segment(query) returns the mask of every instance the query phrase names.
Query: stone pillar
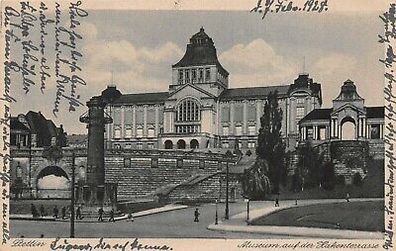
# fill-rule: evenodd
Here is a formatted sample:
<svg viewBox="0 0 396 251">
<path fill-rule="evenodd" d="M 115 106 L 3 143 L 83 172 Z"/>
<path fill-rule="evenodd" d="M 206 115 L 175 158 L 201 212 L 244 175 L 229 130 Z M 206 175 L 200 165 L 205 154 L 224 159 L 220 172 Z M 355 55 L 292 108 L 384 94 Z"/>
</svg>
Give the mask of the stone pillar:
<svg viewBox="0 0 396 251">
<path fill-rule="evenodd" d="M 295 98 L 291 98 L 290 111 L 290 128 L 291 133 L 295 133 L 296 131 L 296 100 Z"/>
<path fill-rule="evenodd" d="M 148 135 L 147 130 L 147 107 L 149 106 L 145 105 L 142 107 L 144 108 L 143 115 L 143 137 L 147 137 L 147 133 Z"/>
<path fill-rule="evenodd" d="M 243 135 L 247 135 L 248 134 L 247 130 L 248 132 L 248 118 L 247 120 L 248 114 L 247 114 L 248 112 L 248 108 L 247 110 L 248 106 L 247 108 L 248 101 L 246 100 L 244 100 L 243 103 Z"/>
<path fill-rule="evenodd" d="M 155 135 L 158 135 L 155 137 L 158 137 L 159 131 L 159 107 L 157 104 L 155 107 Z"/>
<path fill-rule="evenodd" d="M 135 137 L 136 137 L 136 108 L 135 104 L 132 108 L 132 136 Z"/>
<path fill-rule="evenodd" d="M 380 139 L 383 139 L 383 130 L 384 132 L 383 128 L 384 130 L 384 125 L 382 124 L 380 124 Z"/>
<path fill-rule="evenodd" d="M 125 106 L 121 106 L 121 138 L 125 138 Z"/>
<path fill-rule="evenodd" d="M 235 135 L 235 132 L 234 127 L 235 129 L 234 120 L 234 101 L 231 101 L 230 104 L 230 121 L 229 134 L 231 135 Z"/>
<path fill-rule="evenodd" d="M 256 103 L 256 132 L 258 133 L 261 126 L 260 118 L 261 118 L 262 101 L 261 100 L 257 100 Z"/>
</svg>

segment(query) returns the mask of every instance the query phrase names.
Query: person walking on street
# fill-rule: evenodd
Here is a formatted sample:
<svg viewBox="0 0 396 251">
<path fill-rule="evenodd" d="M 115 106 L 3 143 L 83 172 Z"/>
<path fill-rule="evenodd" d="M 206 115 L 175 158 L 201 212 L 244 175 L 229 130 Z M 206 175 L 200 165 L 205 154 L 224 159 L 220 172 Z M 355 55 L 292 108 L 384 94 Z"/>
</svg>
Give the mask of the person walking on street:
<svg viewBox="0 0 396 251">
<path fill-rule="evenodd" d="M 77 210 L 76 208 L 76 219 L 80 219 L 81 220 L 83 218 L 81 214 L 81 206 L 78 206 Z"/>
<path fill-rule="evenodd" d="M 350 196 L 348 192 L 346 195 L 346 201 L 349 202 L 350 202 Z"/>
<path fill-rule="evenodd" d="M 40 213 L 41 217 L 44 217 L 45 215 L 45 210 L 43 205 L 41 203 L 40 209 Z"/>
<path fill-rule="evenodd" d="M 111 208 L 109 220 L 107 221 L 111 222 L 109 221 L 115 222 L 114 215 L 114 210 L 112 209 Z"/>
<path fill-rule="evenodd" d="M 67 218 L 66 217 L 66 208 L 64 205 L 61 210 L 62 218 L 63 219 Z"/>
<path fill-rule="evenodd" d="M 98 221 L 99 221 L 103 222 L 103 212 L 104 214 L 103 208 L 99 208 L 98 212 L 99 218 L 98 216 Z"/>
<path fill-rule="evenodd" d="M 128 217 L 127 220 L 127 221 L 132 222 L 134 222 L 134 218 L 132 214 L 133 213 L 129 213 L 127 217 Z"/>
<path fill-rule="evenodd" d="M 194 222 L 199 222 L 199 216 L 200 214 L 198 208 L 196 208 L 194 214 Z"/>
<path fill-rule="evenodd" d="M 38 213 L 36 208 L 33 203 L 32 205 L 31 203 L 31 213 L 33 218 L 36 218 L 38 215 Z"/>
<path fill-rule="evenodd" d="M 55 206 L 53 210 L 53 216 L 56 220 L 58 217 L 58 215 L 59 211 L 56 205 Z"/>
</svg>

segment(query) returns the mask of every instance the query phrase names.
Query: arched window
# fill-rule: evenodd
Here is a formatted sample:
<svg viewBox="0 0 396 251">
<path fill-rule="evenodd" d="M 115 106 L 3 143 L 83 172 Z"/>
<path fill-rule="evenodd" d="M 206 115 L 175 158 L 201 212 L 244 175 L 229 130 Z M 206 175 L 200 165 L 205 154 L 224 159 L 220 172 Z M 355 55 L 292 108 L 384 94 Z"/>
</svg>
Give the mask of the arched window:
<svg viewBox="0 0 396 251">
<path fill-rule="evenodd" d="M 200 123 L 201 117 L 200 110 L 200 106 L 198 102 L 192 99 L 186 99 L 179 103 L 179 104 L 176 109 L 176 115 L 175 119 L 176 131 L 178 133 L 184 134 L 195 133 L 200 132 Z"/>
</svg>

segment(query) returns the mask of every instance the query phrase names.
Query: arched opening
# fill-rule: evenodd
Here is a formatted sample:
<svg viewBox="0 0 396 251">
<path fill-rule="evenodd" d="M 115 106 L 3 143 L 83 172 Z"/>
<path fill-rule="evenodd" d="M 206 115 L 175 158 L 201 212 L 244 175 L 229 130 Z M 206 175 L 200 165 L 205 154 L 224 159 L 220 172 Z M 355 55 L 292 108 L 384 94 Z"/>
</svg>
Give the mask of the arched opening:
<svg viewBox="0 0 396 251">
<path fill-rule="evenodd" d="M 180 139 L 177 143 L 177 148 L 180 149 L 185 149 L 186 148 L 186 144 L 184 140 Z"/>
<path fill-rule="evenodd" d="M 190 142 L 190 147 L 191 149 L 195 149 L 199 148 L 199 144 L 198 140 L 194 139 L 193 138 Z"/>
<path fill-rule="evenodd" d="M 170 140 L 166 140 L 164 143 L 165 149 L 173 149 L 173 142 Z"/>
<path fill-rule="evenodd" d="M 350 117 L 347 117 L 343 119 L 341 123 L 341 139 L 344 140 L 355 140 L 356 138 L 356 125 L 354 120 Z"/>
<path fill-rule="evenodd" d="M 70 198 L 70 181 L 68 176 L 65 171 L 61 168 L 57 166 L 48 166 L 39 172 L 37 179 L 37 196 L 40 198 Z"/>
</svg>

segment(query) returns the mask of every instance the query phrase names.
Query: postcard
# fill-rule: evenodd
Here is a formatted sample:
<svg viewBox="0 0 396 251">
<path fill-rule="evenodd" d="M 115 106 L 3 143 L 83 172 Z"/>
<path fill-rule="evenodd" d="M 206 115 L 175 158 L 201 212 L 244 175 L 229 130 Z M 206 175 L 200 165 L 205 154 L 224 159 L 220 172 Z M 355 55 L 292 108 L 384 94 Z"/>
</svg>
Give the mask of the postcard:
<svg viewBox="0 0 396 251">
<path fill-rule="evenodd" d="M 1 250 L 320 250 L 394 250 L 394 186 L 396 122 L 395 66 L 396 62 L 396 2 L 360 0 L 202 0 L 131 1 L 123 0 L 58 0 L 26 1 L 2 0 L 1 5 L 1 34 L 2 82 L 0 91 L 1 175 Z"/>
</svg>

